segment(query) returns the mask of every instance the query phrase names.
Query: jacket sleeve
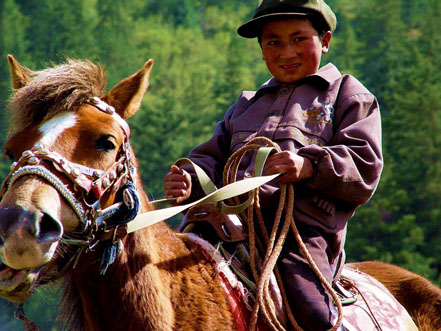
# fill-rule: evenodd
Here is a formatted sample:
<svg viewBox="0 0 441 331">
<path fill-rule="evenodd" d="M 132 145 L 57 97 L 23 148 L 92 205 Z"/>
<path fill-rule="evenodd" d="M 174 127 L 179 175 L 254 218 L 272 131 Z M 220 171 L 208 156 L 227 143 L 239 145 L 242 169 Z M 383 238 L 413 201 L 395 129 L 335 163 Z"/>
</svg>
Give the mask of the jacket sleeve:
<svg viewBox="0 0 441 331">
<path fill-rule="evenodd" d="M 371 93 L 359 93 L 346 98 L 341 103 L 336 105 L 334 120 L 334 136 L 330 146 L 310 145 L 299 149 L 299 155 L 309 158 L 312 162 L 315 170 L 312 178 L 304 182 L 306 188 L 334 199 L 338 199 L 355 206 L 366 203 L 374 193 L 379 181 L 383 165 L 381 141 L 381 121 L 378 102 Z"/>
</svg>

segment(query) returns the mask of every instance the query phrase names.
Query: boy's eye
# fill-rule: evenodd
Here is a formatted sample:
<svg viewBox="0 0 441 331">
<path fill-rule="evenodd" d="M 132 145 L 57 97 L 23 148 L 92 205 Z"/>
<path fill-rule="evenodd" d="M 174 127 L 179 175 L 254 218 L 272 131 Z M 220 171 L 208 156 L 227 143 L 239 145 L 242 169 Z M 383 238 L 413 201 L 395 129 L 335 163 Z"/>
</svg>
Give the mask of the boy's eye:
<svg viewBox="0 0 441 331">
<path fill-rule="evenodd" d="M 297 37 L 293 40 L 296 42 L 300 42 L 306 40 L 306 38 L 304 37 Z"/>
<path fill-rule="evenodd" d="M 278 45 L 279 43 L 279 41 L 277 40 L 271 40 L 267 42 L 267 45 L 271 46 Z"/>
</svg>

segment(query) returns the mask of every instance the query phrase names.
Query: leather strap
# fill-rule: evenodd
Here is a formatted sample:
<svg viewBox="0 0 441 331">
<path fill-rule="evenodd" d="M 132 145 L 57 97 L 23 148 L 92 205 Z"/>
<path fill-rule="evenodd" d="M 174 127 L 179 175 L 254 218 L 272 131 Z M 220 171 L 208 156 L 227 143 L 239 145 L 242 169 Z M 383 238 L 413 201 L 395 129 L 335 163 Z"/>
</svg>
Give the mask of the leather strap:
<svg viewBox="0 0 441 331">
<path fill-rule="evenodd" d="M 222 201 L 249 192 L 274 179 L 281 174 L 276 174 L 268 176 L 261 176 L 265 162 L 267 158 L 274 148 L 267 147 L 263 147 L 258 150 L 256 158 L 255 169 L 256 176 L 243 179 L 232 183 L 218 189 L 216 187 L 203 170 L 189 159 L 179 159 L 175 164 L 179 166 L 186 164 L 191 164 L 194 168 L 206 196 L 198 200 L 188 204 L 149 211 L 138 215 L 134 220 L 128 223 L 127 233 L 131 233 L 159 222 L 174 216 L 193 206 L 205 203 Z M 247 201 L 237 206 L 228 206 L 222 202 L 222 213 L 235 214 L 245 210 L 253 198 L 249 198 Z M 163 199 L 152 202 L 155 207 L 163 205 L 174 199 Z"/>
</svg>

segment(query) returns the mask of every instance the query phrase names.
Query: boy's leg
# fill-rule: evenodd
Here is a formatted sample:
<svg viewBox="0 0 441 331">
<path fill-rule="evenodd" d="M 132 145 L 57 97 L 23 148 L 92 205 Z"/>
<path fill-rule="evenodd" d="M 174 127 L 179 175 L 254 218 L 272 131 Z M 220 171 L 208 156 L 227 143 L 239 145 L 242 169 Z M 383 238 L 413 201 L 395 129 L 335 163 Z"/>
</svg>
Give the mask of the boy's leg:
<svg viewBox="0 0 441 331">
<path fill-rule="evenodd" d="M 332 302 L 332 298 L 326 290 L 301 253 L 296 247 L 289 247 L 283 250 L 278 264 L 292 312 L 298 324 L 305 330 L 318 331 L 322 331 L 330 329 L 335 321 L 335 309 L 331 309 Z M 323 275 L 330 284 L 332 281 L 332 272 L 327 252 L 328 245 L 325 239 L 313 231 L 307 230 L 308 234 L 302 236 L 305 244 L 309 252 Z"/>
</svg>

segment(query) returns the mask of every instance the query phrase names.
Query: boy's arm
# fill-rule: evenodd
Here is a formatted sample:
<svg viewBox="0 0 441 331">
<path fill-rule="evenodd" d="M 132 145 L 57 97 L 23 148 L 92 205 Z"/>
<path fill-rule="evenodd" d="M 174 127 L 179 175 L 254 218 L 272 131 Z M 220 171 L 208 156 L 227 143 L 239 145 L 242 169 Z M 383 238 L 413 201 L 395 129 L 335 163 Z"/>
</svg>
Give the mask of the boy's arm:
<svg viewBox="0 0 441 331">
<path fill-rule="evenodd" d="M 239 108 L 246 108 L 247 103 L 250 103 L 256 92 L 248 91 L 244 91 L 237 100 L 224 115 L 224 119 L 216 124 L 213 135 L 211 139 L 193 149 L 188 156 L 192 161 L 202 168 L 218 188 L 222 186 L 223 169 L 230 155 L 231 138 L 231 134 L 229 130 L 230 119 L 237 110 Z M 191 175 L 191 181 L 192 191 L 188 201 L 194 201 L 201 198 L 205 195 L 198 181 L 192 166 L 186 165 L 181 168 Z"/>
<path fill-rule="evenodd" d="M 309 158 L 314 168 L 314 175 L 303 183 L 307 188 L 321 193 L 331 198 L 345 201 L 357 206 L 367 202 L 374 192 L 379 182 L 383 164 L 381 145 L 381 121 L 378 103 L 374 96 L 368 93 L 361 93 L 344 100 L 335 111 L 336 115 L 334 119 L 335 133 L 332 143 L 328 146 L 309 145 L 300 149 L 298 155 Z"/>
</svg>

